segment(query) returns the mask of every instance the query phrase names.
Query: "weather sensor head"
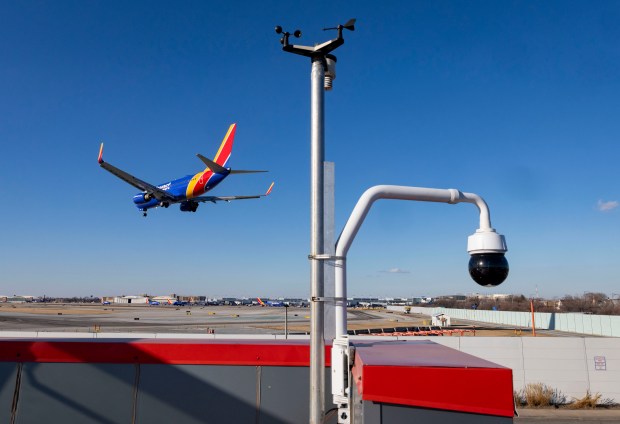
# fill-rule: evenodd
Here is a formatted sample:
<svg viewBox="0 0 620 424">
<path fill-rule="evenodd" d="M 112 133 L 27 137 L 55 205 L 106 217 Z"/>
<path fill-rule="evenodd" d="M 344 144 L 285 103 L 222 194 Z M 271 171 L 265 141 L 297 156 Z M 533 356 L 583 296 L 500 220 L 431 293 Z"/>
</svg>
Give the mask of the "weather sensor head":
<svg viewBox="0 0 620 424">
<path fill-rule="evenodd" d="M 479 229 L 472 235 L 468 237 L 468 252 L 471 256 L 468 267 L 471 278 L 480 285 L 486 287 L 494 287 L 499 285 L 507 278 L 509 271 L 509 265 L 504 255 L 507 250 L 505 239 L 503 235 L 496 233 L 494 229 L 489 229 L 483 230 Z"/>
</svg>

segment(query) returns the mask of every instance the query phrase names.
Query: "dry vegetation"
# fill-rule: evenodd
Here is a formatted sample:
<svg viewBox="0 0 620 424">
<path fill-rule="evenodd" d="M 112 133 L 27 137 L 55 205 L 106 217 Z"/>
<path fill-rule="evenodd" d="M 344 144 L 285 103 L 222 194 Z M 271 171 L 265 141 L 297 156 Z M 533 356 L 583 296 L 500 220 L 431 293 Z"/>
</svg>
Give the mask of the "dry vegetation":
<svg viewBox="0 0 620 424">
<path fill-rule="evenodd" d="M 607 408 L 619 406 L 609 399 L 603 399 L 600 393 L 591 394 L 588 390 L 583 398 L 575 398 L 571 401 L 567 401 L 566 396 L 562 394 L 559 390 L 552 388 L 542 383 L 529 383 L 522 390 L 514 393 L 515 404 L 519 407 L 541 408 L 550 407 L 563 407 L 571 409 L 593 409 L 599 407 Z"/>
<path fill-rule="evenodd" d="M 586 293 L 581 296 L 572 296 L 568 295 L 558 299 L 547 300 L 539 299 L 534 299 L 534 307 L 536 312 L 559 312 L 563 313 L 572 312 L 576 312 L 603 315 L 620 315 L 620 300 L 610 298 L 606 295 L 602 293 Z M 448 296 L 439 298 L 435 300 L 432 306 L 439 306 L 448 308 L 465 309 L 475 308 L 481 310 L 491 310 L 514 311 L 526 312 L 530 310 L 530 300 L 522 295 L 511 295 L 506 298 L 500 299 L 491 299 L 474 297 L 456 296 Z"/>
<path fill-rule="evenodd" d="M 602 395 L 598 393 L 591 395 L 590 391 L 587 391 L 585 396 L 579 399 L 575 398 L 573 402 L 569 405 L 573 409 L 592 409 L 596 407 L 600 403 Z"/>
<path fill-rule="evenodd" d="M 519 392 L 515 392 L 515 400 L 518 405 L 533 407 L 544 407 L 562 404 L 565 399 L 560 392 L 542 383 L 531 383 L 524 386 L 526 387 Z"/>
</svg>

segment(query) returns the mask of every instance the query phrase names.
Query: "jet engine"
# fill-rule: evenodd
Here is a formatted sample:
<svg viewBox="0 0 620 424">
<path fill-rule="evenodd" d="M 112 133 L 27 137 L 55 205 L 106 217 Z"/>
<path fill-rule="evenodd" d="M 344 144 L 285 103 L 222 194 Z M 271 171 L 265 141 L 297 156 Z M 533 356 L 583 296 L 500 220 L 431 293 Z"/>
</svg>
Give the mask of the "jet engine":
<svg viewBox="0 0 620 424">
<path fill-rule="evenodd" d="M 146 203 L 152 200 L 153 199 L 153 195 L 149 193 L 142 193 L 135 195 L 133 198 L 133 202 L 136 204 L 141 204 Z"/>
</svg>

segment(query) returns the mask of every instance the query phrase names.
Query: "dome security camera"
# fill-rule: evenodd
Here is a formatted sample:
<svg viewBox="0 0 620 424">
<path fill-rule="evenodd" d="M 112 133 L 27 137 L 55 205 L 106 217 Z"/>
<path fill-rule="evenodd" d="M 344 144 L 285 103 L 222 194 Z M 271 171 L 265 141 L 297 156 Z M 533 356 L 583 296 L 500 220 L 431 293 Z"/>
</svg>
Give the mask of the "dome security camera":
<svg viewBox="0 0 620 424">
<path fill-rule="evenodd" d="M 468 251 L 471 256 L 468 267 L 471 278 L 480 285 L 486 287 L 494 287 L 500 284 L 507 278 L 509 271 L 509 265 L 504 255 L 507 250 L 505 239 L 503 235 L 496 233 L 494 229 L 480 230 L 468 237 Z"/>
<path fill-rule="evenodd" d="M 469 272 L 472 279 L 481 286 L 488 287 L 494 287 L 502 283 L 507 278 L 509 271 L 508 263 L 503 253 L 481 253 L 479 254 L 473 254 L 469 261 Z"/>
</svg>

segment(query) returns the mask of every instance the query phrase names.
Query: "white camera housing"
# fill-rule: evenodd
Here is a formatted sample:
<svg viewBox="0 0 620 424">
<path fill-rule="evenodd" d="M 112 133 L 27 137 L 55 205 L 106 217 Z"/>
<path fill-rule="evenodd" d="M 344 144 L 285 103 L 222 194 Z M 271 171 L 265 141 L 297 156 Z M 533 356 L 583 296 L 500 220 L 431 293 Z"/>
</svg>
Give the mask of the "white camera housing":
<svg viewBox="0 0 620 424">
<path fill-rule="evenodd" d="M 508 250 L 504 236 L 498 233 L 493 229 L 483 230 L 479 228 L 476 232 L 468 237 L 468 243 L 467 250 L 470 255 L 486 253 L 504 253 Z"/>
</svg>

